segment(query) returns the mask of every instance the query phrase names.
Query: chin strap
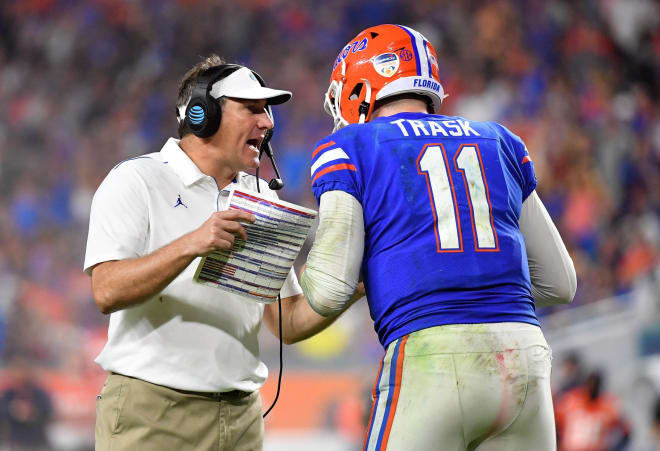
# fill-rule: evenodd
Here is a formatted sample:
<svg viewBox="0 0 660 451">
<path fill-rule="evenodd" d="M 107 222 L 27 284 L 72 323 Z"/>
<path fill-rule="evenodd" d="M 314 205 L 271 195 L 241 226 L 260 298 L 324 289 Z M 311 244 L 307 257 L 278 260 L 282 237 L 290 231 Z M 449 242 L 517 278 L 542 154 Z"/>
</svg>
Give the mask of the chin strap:
<svg viewBox="0 0 660 451">
<path fill-rule="evenodd" d="M 370 110 L 371 102 L 371 89 L 370 82 L 366 79 L 360 79 L 366 86 L 366 90 L 365 99 L 360 104 L 358 109 L 359 115 L 359 124 L 365 123 Z"/>
</svg>

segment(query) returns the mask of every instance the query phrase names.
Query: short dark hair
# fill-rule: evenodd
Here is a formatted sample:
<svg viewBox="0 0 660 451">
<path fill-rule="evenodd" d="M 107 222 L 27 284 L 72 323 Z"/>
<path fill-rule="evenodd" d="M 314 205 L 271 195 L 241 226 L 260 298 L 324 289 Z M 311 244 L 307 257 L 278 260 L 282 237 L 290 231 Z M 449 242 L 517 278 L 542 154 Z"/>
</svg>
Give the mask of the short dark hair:
<svg viewBox="0 0 660 451">
<path fill-rule="evenodd" d="M 179 118 L 179 108 L 187 104 L 191 97 L 194 83 L 199 77 L 210 69 L 216 67 L 226 64 L 225 60 L 216 54 L 211 54 L 191 68 L 183 77 L 180 82 L 176 104 L 177 118 Z M 186 125 L 186 121 L 180 120 L 178 127 L 178 133 L 180 139 L 187 135 L 193 131 Z M 218 101 L 222 107 L 225 99 L 221 97 Z"/>
</svg>

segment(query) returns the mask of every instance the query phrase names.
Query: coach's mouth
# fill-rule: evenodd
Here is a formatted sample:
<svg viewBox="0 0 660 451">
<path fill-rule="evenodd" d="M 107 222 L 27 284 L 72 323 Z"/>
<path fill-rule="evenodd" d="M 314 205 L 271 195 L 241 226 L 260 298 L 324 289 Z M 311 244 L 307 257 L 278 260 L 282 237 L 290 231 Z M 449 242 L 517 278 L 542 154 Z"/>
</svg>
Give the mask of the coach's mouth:
<svg viewBox="0 0 660 451">
<path fill-rule="evenodd" d="M 251 139 L 250 139 L 245 143 L 247 143 L 249 147 L 258 152 L 259 150 L 259 140 L 255 138 Z"/>
</svg>

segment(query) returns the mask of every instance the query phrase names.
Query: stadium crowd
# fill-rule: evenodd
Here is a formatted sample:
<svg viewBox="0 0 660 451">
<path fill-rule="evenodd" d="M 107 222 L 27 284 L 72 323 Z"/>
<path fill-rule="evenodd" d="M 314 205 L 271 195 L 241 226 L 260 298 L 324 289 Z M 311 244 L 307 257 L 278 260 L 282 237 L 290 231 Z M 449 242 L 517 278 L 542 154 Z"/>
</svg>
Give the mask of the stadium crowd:
<svg viewBox="0 0 660 451">
<path fill-rule="evenodd" d="M 216 53 L 254 68 L 271 84 L 294 92 L 294 100 L 277 111 L 274 147 L 286 186 L 280 197 L 315 209 L 308 176 L 313 144 L 331 130 L 331 121 L 321 108 L 333 61 L 345 38 L 370 25 L 387 22 L 409 24 L 436 43 L 441 79 L 448 94 L 442 113 L 464 115 L 474 120 L 499 120 L 524 139 L 535 163 L 541 196 L 559 228 L 577 267 L 578 291 L 573 305 L 580 305 L 626 292 L 659 266 L 660 241 L 660 3 L 649 0 L 610 0 L 414 1 L 377 0 L 324 2 L 276 0 L 211 1 L 24 0 L 0 2 L 0 284 L 0 362 L 6 363 L 18 356 L 44 368 L 63 369 L 83 376 L 97 372 L 93 358 L 105 336 L 106 318 L 98 312 L 91 298 L 90 281 L 81 271 L 92 194 L 115 162 L 155 150 L 176 130 L 174 109 L 177 75 L 207 54 Z M 261 176 L 270 177 L 270 166 L 266 164 Z"/>
</svg>

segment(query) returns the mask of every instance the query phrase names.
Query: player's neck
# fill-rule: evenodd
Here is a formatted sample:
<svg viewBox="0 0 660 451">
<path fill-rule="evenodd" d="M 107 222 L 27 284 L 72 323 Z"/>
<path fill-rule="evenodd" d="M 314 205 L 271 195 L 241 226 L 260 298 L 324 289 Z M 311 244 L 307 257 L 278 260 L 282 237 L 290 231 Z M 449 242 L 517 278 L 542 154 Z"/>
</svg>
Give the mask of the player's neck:
<svg viewBox="0 0 660 451">
<path fill-rule="evenodd" d="M 375 109 L 372 114 L 372 119 L 389 116 L 404 112 L 417 113 L 428 113 L 427 104 L 423 101 L 418 99 L 408 98 L 402 98 L 385 104 Z"/>
</svg>

